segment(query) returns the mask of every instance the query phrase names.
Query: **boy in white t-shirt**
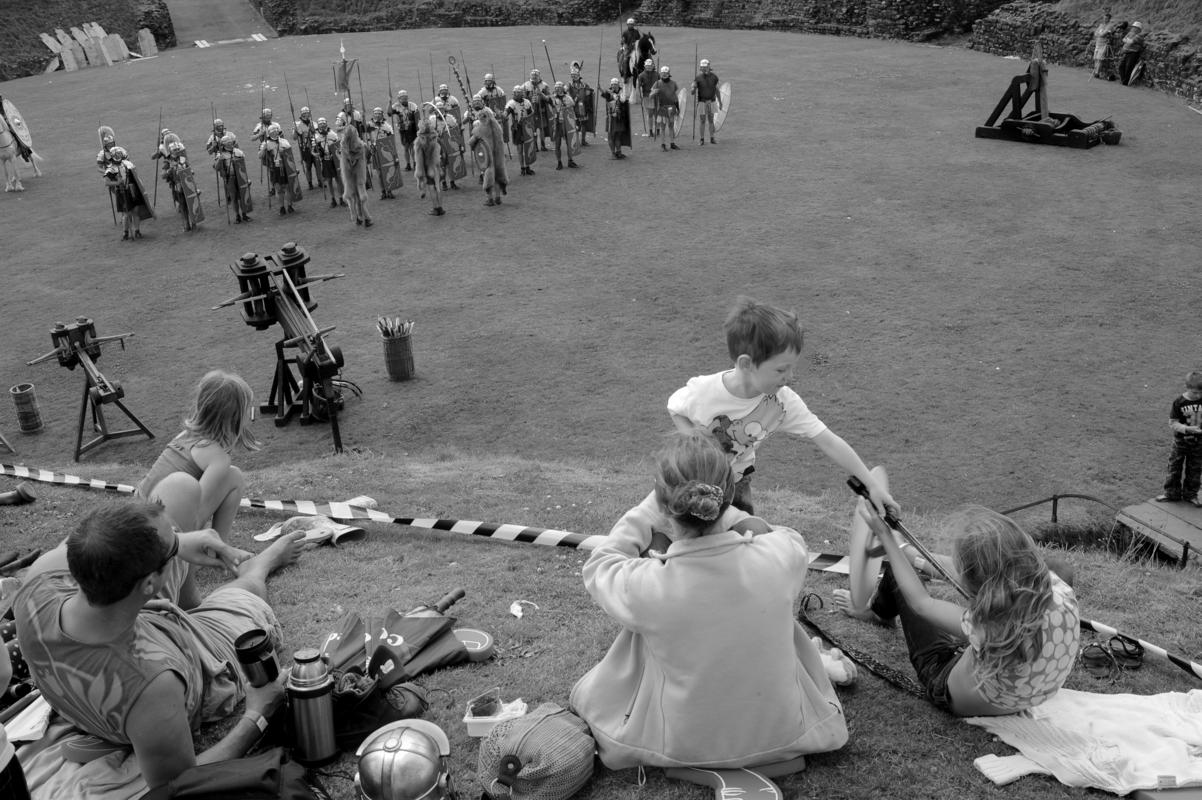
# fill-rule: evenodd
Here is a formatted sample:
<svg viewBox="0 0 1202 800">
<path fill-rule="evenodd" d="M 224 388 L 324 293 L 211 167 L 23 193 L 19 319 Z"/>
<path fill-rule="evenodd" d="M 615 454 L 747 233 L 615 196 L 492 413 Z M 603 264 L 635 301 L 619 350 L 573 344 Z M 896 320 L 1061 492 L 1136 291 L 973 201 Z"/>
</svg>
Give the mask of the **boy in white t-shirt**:
<svg viewBox="0 0 1202 800">
<path fill-rule="evenodd" d="M 733 368 L 724 372 L 694 377 L 669 397 L 667 408 L 676 427 L 685 434 L 699 428 L 710 433 L 730 456 L 737 483 L 733 505 L 754 514 L 750 496 L 750 479 L 758 446 L 770 435 L 778 431 L 810 439 L 834 462 L 867 485 L 872 501 L 879 511 L 900 510 L 885 486 L 878 482 L 852 447 L 811 412 L 798 394 L 790 388 L 803 345 L 803 334 L 796 314 L 740 296 L 724 325 Z"/>
</svg>

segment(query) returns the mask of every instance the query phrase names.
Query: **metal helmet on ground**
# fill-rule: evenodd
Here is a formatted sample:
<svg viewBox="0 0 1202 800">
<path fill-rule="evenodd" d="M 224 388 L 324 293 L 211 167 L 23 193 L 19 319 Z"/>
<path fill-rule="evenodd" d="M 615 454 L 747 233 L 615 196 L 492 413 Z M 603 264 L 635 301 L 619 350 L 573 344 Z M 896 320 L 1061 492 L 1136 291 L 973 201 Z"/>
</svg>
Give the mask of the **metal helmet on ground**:
<svg viewBox="0 0 1202 800">
<path fill-rule="evenodd" d="M 447 763 L 451 748 L 446 734 L 434 723 L 420 719 L 406 719 L 385 725 L 367 737 L 356 751 L 357 767 L 355 787 L 368 800 L 440 800 L 453 794 Z"/>
</svg>

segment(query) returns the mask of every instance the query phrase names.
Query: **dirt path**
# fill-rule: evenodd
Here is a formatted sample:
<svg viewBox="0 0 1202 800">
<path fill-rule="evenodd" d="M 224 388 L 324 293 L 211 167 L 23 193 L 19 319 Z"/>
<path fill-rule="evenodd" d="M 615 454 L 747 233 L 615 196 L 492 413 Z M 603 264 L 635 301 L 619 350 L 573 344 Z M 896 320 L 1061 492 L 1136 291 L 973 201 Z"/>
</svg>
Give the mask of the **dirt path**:
<svg viewBox="0 0 1202 800">
<path fill-rule="evenodd" d="M 204 3 L 199 3 L 192 0 L 168 0 L 167 4 L 178 40 L 183 45 L 199 41 L 214 43 L 235 39 L 245 39 L 256 33 L 269 37 L 276 37 L 276 33 L 265 21 L 258 11 L 247 0 L 210 0 Z"/>
</svg>

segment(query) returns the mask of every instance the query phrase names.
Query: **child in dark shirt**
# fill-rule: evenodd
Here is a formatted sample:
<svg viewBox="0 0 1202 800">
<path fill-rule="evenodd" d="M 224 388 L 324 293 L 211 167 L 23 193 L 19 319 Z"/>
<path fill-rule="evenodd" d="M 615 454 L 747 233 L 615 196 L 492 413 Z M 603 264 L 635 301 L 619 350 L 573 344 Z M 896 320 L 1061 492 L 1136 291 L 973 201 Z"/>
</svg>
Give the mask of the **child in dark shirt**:
<svg viewBox="0 0 1202 800">
<path fill-rule="evenodd" d="M 1187 377 L 1185 392 L 1173 400 L 1170 413 L 1170 428 L 1175 432 L 1167 474 L 1162 493 L 1155 498 L 1159 502 L 1187 501 L 1201 508 L 1202 503 L 1197 497 L 1202 476 L 1202 371 L 1191 371 Z"/>
</svg>

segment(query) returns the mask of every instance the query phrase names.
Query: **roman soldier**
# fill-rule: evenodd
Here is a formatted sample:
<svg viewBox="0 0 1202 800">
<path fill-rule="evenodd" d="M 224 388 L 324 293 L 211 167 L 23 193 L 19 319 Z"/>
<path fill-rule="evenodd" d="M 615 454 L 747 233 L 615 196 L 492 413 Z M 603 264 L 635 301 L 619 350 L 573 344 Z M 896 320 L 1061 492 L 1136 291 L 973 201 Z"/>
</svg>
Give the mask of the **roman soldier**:
<svg viewBox="0 0 1202 800">
<path fill-rule="evenodd" d="M 550 112 L 552 121 L 552 135 L 557 161 L 557 170 L 563 170 L 562 149 L 567 149 L 569 169 L 578 167 L 572 156 L 572 139 L 575 135 L 575 120 L 576 116 L 574 99 L 568 94 L 564 83 L 556 81 L 551 98 Z"/>
<path fill-rule="evenodd" d="M 449 114 L 453 116 L 457 124 L 462 124 L 463 120 L 463 112 L 459 100 L 452 95 L 447 84 L 441 84 L 438 88 L 435 102 L 442 101 L 444 108 L 444 113 Z"/>
<path fill-rule="evenodd" d="M 293 149 L 291 143 L 282 136 L 282 130 L 278 123 L 272 123 L 267 129 L 267 139 L 260 145 L 259 153 L 262 163 L 267 167 L 270 183 L 275 187 L 277 195 L 281 198 L 280 215 L 294 213 L 294 202 L 300 199 L 297 172 L 293 158 Z"/>
<path fill-rule="evenodd" d="M 115 133 L 111 127 L 107 126 L 100 126 L 98 129 L 98 136 L 101 146 L 96 158 L 97 167 L 102 176 L 105 175 L 112 160 L 111 153 L 112 148 L 116 145 L 115 137 Z"/>
<path fill-rule="evenodd" d="M 356 110 L 350 97 L 345 97 L 341 113 L 348 123 L 353 123 L 361 137 L 365 134 L 366 128 L 362 112 Z"/>
<path fill-rule="evenodd" d="M 584 80 L 581 74 L 582 65 L 580 61 L 572 61 L 570 69 L 570 79 L 567 85 L 567 92 L 575 102 L 576 123 L 581 146 L 589 146 L 586 133 L 596 133 L 594 90 Z"/>
<path fill-rule="evenodd" d="M 395 174 L 397 158 L 393 136 L 393 128 L 385 118 L 382 107 L 375 107 L 367 124 L 365 140 L 369 146 L 370 164 L 376 169 L 381 190 L 381 199 L 395 199 L 395 193 L 389 188 L 391 175 Z"/>
<path fill-rule="evenodd" d="M 469 140 L 469 148 L 472 152 L 482 178 L 481 182 L 487 196 L 485 206 L 493 206 L 502 204 L 501 196 L 507 194 L 508 182 L 502 128 L 491 110 L 486 107 L 484 99 L 478 96 L 471 101 L 474 111 L 474 121 Z"/>
<path fill-rule="evenodd" d="M 324 180 L 323 184 L 328 183 L 330 188 L 331 198 L 330 206 L 335 209 L 340 204 L 347 205 L 343 198 L 344 190 L 340 172 L 339 157 L 340 140 L 338 134 L 329 128 L 326 118 L 322 117 L 317 120 L 314 138 L 314 152 L 320 166 L 320 174 Z"/>
<path fill-rule="evenodd" d="M 648 57 L 645 62 L 643 71 L 638 74 L 637 86 L 640 93 L 644 118 L 644 124 L 650 123 L 650 134 L 652 139 L 657 138 L 658 132 L 656 127 L 655 100 L 652 94 L 652 89 L 657 81 L 657 76 L 654 69 L 654 61 Z"/>
<path fill-rule="evenodd" d="M 514 85 L 512 99 L 506 103 L 505 114 L 514 144 L 518 152 L 521 174 L 531 176 L 535 174 L 530 166 L 534 159 L 534 152 L 537 148 L 533 126 L 534 113 L 532 104 L 526 99 L 523 85 Z"/>
<path fill-rule="evenodd" d="M 636 47 L 642 35 L 635 25 L 635 18 L 628 18 L 626 21 L 626 26 L 621 35 L 621 43 L 628 53 L 632 47 Z"/>
<path fill-rule="evenodd" d="M 600 94 L 606 103 L 606 125 L 607 139 L 614 159 L 623 159 L 627 156 L 620 151 L 622 146 L 631 147 L 631 137 L 629 103 L 622 99 L 622 83 L 620 78 L 614 77 L 610 81 L 608 90 L 602 90 Z"/>
<path fill-rule="evenodd" d="M 205 147 L 206 152 L 213 156 L 216 156 L 221 146 L 221 142 L 226 133 L 224 122 L 220 119 L 214 119 L 212 123 L 212 131 L 206 142 Z"/>
<path fill-rule="evenodd" d="M 227 204 L 234 208 L 237 223 L 252 221 L 248 214 L 253 208 L 250 182 L 247 171 L 244 152 L 237 147 L 237 140 L 233 133 L 225 132 L 218 143 L 218 149 L 214 154 L 213 165 L 224 191 Z"/>
<path fill-rule="evenodd" d="M 117 211 L 123 213 L 123 240 L 141 239 L 140 222 L 145 219 L 153 218 L 154 212 L 146 201 L 145 193 L 133 163 L 128 160 L 128 156 L 124 148 L 115 145 L 110 148 L 108 165 L 105 169 L 104 178 L 114 197 Z"/>
<path fill-rule="evenodd" d="M 498 121 L 503 117 L 506 104 L 506 97 L 504 91 L 497 86 L 493 73 L 484 74 L 483 86 L 475 95 L 483 100 L 486 107 L 490 109 Z"/>
<path fill-rule="evenodd" d="M 417 132 L 417 126 L 421 116 L 421 111 L 417 104 L 411 103 L 406 90 L 399 90 L 396 96 L 396 101 L 390 106 L 389 114 L 393 119 L 393 126 L 399 135 L 406 163 L 405 171 L 413 171 L 413 150 Z"/>
<path fill-rule="evenodd" d="M 164 136 L 166 152 L 162 162 L 165 177 L 171 189 L 174 203 L 182 218 L 185 231 L 193 231 L 204 218 L 203 208 L 200 202 L 200 191 L 197 185 L 195 175 L 189 163 L 185 146 L 180 138 L 171 132 Z"/>
<path fill-rule="evenodd" d="M 414 150 L 415 170 L 422 199 L 429 195 L 433 205 L 429 215 L 440 216 L 445 214 L 442 204 L 442 198 L 439 186 L 440 172 L 442 168 L 443 156 L 441 152 L 441 137 L 438 129 L 439 119 L 434 113 L 419 122 Z"/>
<path fill-rule="evenodd" d="M 261 112 L 260 118 L 252 130 L 251 137 L 258 145 L 262 145 L 266 141 L 268 128 L 273 122 L 273 111 L 269 108 L 263 108 Z"/>
<path fill-rule="evenodd" d="M 670 149 L 675 150 L 679 149 L 675 141 L 675 122 L 679 112 L 678 87 L 675 81 L 671 78 L 669 66 L 665 65 L 660 68 L 659 79 L 654 83 L 651 94 L 654 104 L 656 123 L 660 130 L 665 131 L 670 142 Z M 661 141 L 661 148 L 665 151 L 669 149 L 669 144 Z"/>
<path fill-rule="evenodd" d="M 431 117 L 438 135 L 442 159 L 441 164 L 442 171 L 441 185 L 444 190 L 449 188 L 456 190 L 460 188 L 456 183 L 455 171 L 456 164 L 455 160 L 463 158 L 462 132 L 457 122 L 456 118 L 447 114 L 444 102 L 440 99 L 434 102 L 435 113 Z"/>
<path fill-rule="evenodd" d="M 722 109 L 722 100 L 718 89 L 720 80 L 712 70 L 709 59 L 701 59 L 699 63 L 699 72 L 693 82 L 692 93 L 695 97 L 698 113 L 700 118 L 701 142 L 702 147 L 706 144 L 706 126 L 708 122 L 710 132 L 710 144 L 716 144 L 714 125 L 714 106 L 716 102 L 718 108 Z"/>
<path fill-rule="evenodd" d="M 313 142 L 316 126 L 312 120 L 310 107 L 304 106 L 300 111 L 299 117 L 294 123 L 294 140 L 300 153 L 304 172 L 310 190 L 314 189 L 313 172 L 317 171 L 317 179 L 319 188 L 324 184 L 314 153 Z"/>
<path fill-rule="evenodd" d="M 534 109 L 533 123 L 538 144 L 540 150 L 547 151 L 546 140 L 551 135 L 549 110 L 551 95 L 551 88 L 541 78 L 540 69 L 531 69 L 530 78 L 523 86 L 526 98 Z"/>
</svg>

